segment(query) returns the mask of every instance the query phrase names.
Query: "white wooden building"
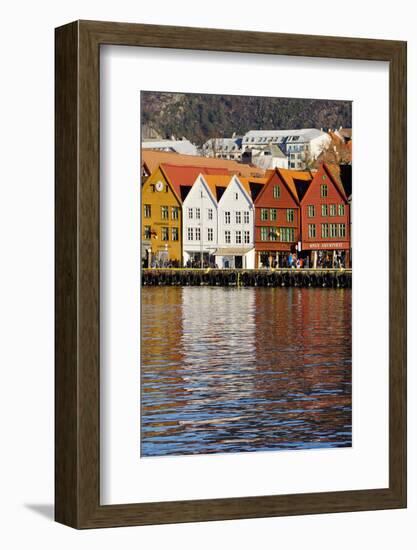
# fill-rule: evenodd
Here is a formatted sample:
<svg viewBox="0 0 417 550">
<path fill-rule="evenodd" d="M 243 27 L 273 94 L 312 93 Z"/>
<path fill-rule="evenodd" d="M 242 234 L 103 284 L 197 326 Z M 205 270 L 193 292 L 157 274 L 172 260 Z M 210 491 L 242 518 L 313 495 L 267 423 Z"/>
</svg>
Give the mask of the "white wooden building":
<svg viewBox="0 0 417 550">
<path fill-rule="evenodd" d="M 212 190 L 201 173 L 194 183 L 183 202 L 182 230 L 183 238 L 183 262 L 184 266 L 195 266 L 214 265 L 214 254 L 217 247 L 218 225 L 217 212 L 218 208 L 217 203 L 217 197 L 214 196 Z"/>
<path fill-rule="evenodd" d="M 237 176 L 232 176 L 229 184 L 218 202 L 218 246 L 215 252 L 216 263 L 219 268 L 255 268 L 254 234 L 254 207 L 250 192 L 249 186 L 241 182 Z"/>
</svg>

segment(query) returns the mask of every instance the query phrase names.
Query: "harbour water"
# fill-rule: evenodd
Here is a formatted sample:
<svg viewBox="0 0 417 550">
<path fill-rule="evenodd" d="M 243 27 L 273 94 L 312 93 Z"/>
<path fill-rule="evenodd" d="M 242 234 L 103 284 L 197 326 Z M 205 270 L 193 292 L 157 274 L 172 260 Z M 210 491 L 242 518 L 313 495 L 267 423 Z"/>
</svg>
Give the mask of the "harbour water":
<svg viewBox="0 0 417 550">
<path fill-rule="evenodd" d="M 326 288 L 198 287 L 156 286 L 142 288 L 141 381 L 141 457 L 156 456 L 345 447 L 351 446 L 352 437 L 351 428 L 351 290 Z"/>
</svg>

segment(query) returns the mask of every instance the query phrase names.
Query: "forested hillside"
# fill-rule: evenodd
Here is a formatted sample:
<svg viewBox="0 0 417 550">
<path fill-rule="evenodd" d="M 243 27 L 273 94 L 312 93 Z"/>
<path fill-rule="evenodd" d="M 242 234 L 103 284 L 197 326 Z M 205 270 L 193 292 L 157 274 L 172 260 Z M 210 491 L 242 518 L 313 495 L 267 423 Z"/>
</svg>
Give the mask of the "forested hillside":
<svg viewBox="0 0 417 550">
<path fill-rule="evenodd" d="M 352 103 L 347 101 L 320 100 L 220 95 L 213 95 L 155 92 L 141 92 L 142 132 L 143 138 L 165 138 L 174 136 L 178 139 L 185 137 L 197 145 L 201 145 L 210 137 L 230 137 L 233 133 L 242 134 L 252 129 L 337 128 L 341 126 L 351 128 Z"/>
</svg>

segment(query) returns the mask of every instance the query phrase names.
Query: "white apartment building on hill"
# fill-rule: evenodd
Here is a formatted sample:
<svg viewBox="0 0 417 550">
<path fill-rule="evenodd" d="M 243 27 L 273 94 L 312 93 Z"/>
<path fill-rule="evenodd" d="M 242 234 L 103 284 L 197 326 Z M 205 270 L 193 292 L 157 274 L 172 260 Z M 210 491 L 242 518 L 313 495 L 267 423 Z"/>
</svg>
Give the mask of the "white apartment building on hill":
<svg viewBox="0 0 417 550">
<path fill-rule="evenodd" d="M 257 149 L 271 145 L 277 145 L 288 159 L 288 168 L 300 170 L 305 169 L 309 160 L 314 160 L 329 146 L 331 139 L 327 132 L 316 129 L 298 129 L 290 130 L 251 130 L 244 135 L 242 141 L 242 150 L 243 154 L 252 149 Z"/>
<path fill-rule="evenodd" d="M 180 154 L 191 155 L 195 156 L 198 154 L 198 150 L 196 146 L 187 139 L 184 138 L 180 140 L 172 139 L 159 140 L 161 139 L 153 139 L 143 140 L 141 144 L 142 149 L 149 150 L 161 151 L 166 152 L 172 152 Z"/>
<path fill-rule="evenodd" d="M 240 161 L 242 157 L 242 137 L 237 137 L 233 136 L 230 138 L 212 138 L 205 142 L 202 147 L 203 156 L 209 157 L 233 160 Z"/>
</svg>

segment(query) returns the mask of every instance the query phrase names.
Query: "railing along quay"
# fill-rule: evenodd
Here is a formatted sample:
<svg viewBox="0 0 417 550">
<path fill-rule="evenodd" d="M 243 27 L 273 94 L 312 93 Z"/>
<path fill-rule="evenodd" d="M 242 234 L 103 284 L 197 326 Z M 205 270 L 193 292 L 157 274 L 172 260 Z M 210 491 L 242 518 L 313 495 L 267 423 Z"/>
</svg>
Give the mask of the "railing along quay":
<svg viewBox="0 0 417 550">
<path fill-rule="evenodd" d="M 149 286 L 217 286 L 270 287 L 305 287 L 328 288 L 352 288 L 352 269 L 312 269 L 308 268 L 292 269 L 277 268 L 273 269 L 216 269 L 208 268 L 204 269 L 182 268 L 147 268 L 142 270 L 142 286 Z"/>
</svg>

